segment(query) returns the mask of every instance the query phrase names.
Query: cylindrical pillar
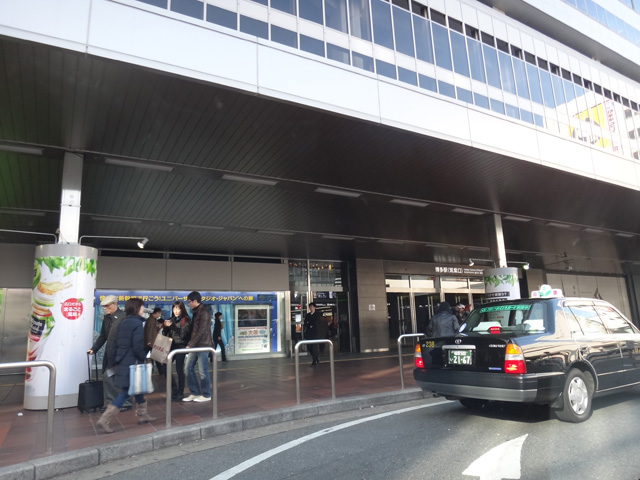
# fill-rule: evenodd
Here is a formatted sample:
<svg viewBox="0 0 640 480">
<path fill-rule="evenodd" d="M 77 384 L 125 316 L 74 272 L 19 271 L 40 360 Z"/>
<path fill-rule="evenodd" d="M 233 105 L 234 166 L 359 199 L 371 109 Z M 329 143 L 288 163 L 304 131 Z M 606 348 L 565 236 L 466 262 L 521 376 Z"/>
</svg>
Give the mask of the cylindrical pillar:
<svg viewBox="0 0 640 480">
<path fill-rule="evenodd" d="M 72 244 L 51 244 L 38 246 L 35 255 L 33 284 L 27 355 L 27 360 L 49 360 L 57 367 L 55 408 L 65 408 L 77 405 L 78 385 L 87 380 L 87 361 L 86 352 L 93 340 L 94 311 L 93 300 L 96 283 L 97 259 L 98 251 L 94 248 Z M 31 410 L 43 410 L 47 408 L 48 385 L 48 372 L 44 366 L 26 370 L 23 408 Z"/>
<path fill-rule="evenodd" d="M 494 302 L 503 300 L 520 299 L 520 292 L 518 272 L 518 268 L 509 267 L 507 268 L 499 268 L 485 269 L 483 275 L 484 279 L 486 302 Z"/>
</svg>

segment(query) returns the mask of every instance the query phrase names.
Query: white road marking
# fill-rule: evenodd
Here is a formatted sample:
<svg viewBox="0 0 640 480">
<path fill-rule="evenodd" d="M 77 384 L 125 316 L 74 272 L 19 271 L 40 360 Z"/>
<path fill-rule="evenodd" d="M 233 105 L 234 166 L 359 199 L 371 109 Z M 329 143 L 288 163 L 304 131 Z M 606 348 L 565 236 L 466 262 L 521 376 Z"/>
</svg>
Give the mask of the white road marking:
<svg viewBox="0 0 640 480">
<path fill-rule="evenodd" d="M 463 475 L 480 477 L 480 480 L 500 480 L 504 479 L 517 480 L 521 478 L 521 450 L 524 442 L 529 434 L 525 435 L 501 444 L 495 447 L 474 461 L 463 473 Z"/>
<path fill-rule="evenodd" d="M 451 403 L 451 401 L 442 401 L 440 402 L 397 410 L 376 415 L 333 426 L 294 440 L 270 450 L 252 458 L 230 469 L 215 476 L 210 480 L 227 480 L 244 471 L 253 467 L 263 461 L 269 458 L 285 451 L 322 436 L 351 427 L 386 417 L 420 409 L 438 406 L 444 404 Z"/>
</svg>

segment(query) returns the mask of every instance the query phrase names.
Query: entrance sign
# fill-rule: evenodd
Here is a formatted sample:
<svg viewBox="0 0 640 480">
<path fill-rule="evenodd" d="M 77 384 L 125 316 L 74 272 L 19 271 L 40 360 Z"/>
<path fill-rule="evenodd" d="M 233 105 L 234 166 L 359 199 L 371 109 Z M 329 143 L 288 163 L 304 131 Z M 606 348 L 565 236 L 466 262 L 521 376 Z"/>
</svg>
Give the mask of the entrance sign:
<svg viewBox="0 0 640 480">
<path fill-rule="evenodd" d="M 485 295 L 487 304 L 488 303 L 506 300 L 520 299 L 520 292 L 517 268 L 510 267 L 508 268 L 496 268 L 486 269 L 484 273 Z"/>
<path fill-rule="evenodd" d="M 93 296 L 96 283 L 97 250 L 90 247 L 65 244 L 48 244 L 36 248 L 27 353 L 27 360 L 49 360 L 57 367 L 55 409 L 77 406 L 78 385 L 87 380 L 86 359 L 86 350 L 91 346 L 93 338 L 93 319 L 94 313 Z M 26 368 L 24 396 L 24 409 L 43 410 L 47 408 L 49 372 L 45 367 Z"/>
</svg>

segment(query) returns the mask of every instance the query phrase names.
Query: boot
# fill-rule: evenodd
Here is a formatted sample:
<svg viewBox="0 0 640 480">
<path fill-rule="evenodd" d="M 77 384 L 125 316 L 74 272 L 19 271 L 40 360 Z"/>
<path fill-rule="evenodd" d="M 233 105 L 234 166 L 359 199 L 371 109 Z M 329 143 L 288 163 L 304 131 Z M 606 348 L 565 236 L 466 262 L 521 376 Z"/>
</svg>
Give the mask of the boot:
<svg viewBox="0 0 640 480">
<path fill-rule="evenodd" d="M 110 427 L 109 423 L 119 412 L 119 408 L 111 404 L 110 404 L 105 411 L 101 416 L 95 425 L 103 429 L 105 433 L 112 433 L 114 430 Z"/>
<path fill-rule="evenodd" d="M 142 403 L 137 404 L 137 408 L 138 424 L 146 423 L 148 422 L 152 422 L 156 420 L 156 418 L 154 417 L 149 416 L 147 410 L 148 402 L 146 401 Z"/>
</svg>

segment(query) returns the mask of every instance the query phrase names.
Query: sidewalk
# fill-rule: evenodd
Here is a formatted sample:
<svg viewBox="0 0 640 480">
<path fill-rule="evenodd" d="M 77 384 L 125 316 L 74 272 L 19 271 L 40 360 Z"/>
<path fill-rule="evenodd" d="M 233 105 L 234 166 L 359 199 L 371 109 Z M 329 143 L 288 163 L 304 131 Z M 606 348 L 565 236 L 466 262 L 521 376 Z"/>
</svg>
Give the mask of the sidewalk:
<svg viewBox="0 0 640 480">
<path fill-rule="evenodd" d="M 265 413 L 276 410 L 285 411 L 296 411 L 295 365 L 293 357 L 255 360 L 233 360 L 227 363 L 218 362 L 218 421 L 246 415 Z M 148 397 L 150 414 L 158 420 L 150 424 L 138 425 L 134 411 L 122 413 L 112 422 L 115 432 L 108 435 L 97 431 L 95 425 L 100 413 L 81 414 L 75 407 L 55 411 L 53 455 L 116 442 L 130 443 L 125 440 L 167 430 L 165 426 L 165 410 L 164 378 L 154 377 L 156 391 Z M 45 455 L 46 411 L 29 411 L 22 408 L 24 384 L 21 377 L 10 376 L 14 383 L 0 385 L 0 468 L 51 456 Z M 347 402 L 354 397 L 400 391 L 400 374 L 398 356 L 392 353 L 335 355 L 336 402 Z M 300 357 L 301 407 L 331 400 L 329 356 L 325 354 L 317 368 L 309 368 L 309 357 Z M 172 402 L 172 432 L 179 433 L 180 428 L 212 420 L 212 403 Z M 408 347 L 403 356 L 405 388 L 415 393 L 415 383 L 412 376 L 413 360 Z"/>
</svg>

